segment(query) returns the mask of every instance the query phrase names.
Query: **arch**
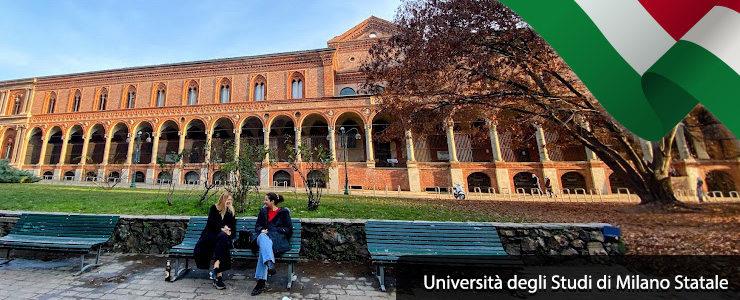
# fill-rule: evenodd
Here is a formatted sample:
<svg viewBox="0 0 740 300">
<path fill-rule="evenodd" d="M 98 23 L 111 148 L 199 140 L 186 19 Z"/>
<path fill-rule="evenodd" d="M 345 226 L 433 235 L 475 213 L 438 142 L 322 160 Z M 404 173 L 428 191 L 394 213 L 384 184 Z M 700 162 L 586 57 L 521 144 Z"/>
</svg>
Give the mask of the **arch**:
<svg viewBox="0 0 740 300">
<path fill-rule="evenodd" d="M 146 174 L 142 171 L 136 171 L 135 176 L 135 182 L 140 183 L 145 183 L 146 181 Z"/>
<path fill-rule="evenodd" d="M 55 108 L 57 100 L 57 96 L 55 91 L 54 93 L 53 91 L 49 93 L 45 102 L 44 109 L 45 114 L 50 114 L 54 113 Z"/>
<path fill-rule="evenodd" d="M 152 94 L 150 102 L 150 106 L 153 107 L 164 107 L 166 104 L 166 96 L 167 88 L 165 84 L 161 82 L 158 83 L 153 85 L 152 92 Z"/>
<path fill-rule="evenodd" d="M 581 193 L 584 193 L 587 188 L 586 179 L 581 173 L 572 171 L 566 173 L 561 176 L 561 185 L 563 189 L 569 189 L 572 193 L 576 193 L 576 189 L 581 189 L 585 190 Z"/>
<path fill-rule="evenodd" d="M 95 98 L 95 110 L 102 111 L 106 110 L 108 99 L 108 89 L 105 87 L 103 87 L 97 91 Z"/>
<path fill-rule="evenodd" d="M 229 117 L 221 117 L 212 124 L 211 131 L 212 134 L 210 151 L 213 158 L 220 162 L 226 161 L 226 156 L 228 148 L 234 143 L 234 123 Z"/>
<path fill-rule="evenodd" d="M 170 183 L 172 179 L 172 173 L 171 175 L 169 171 L 162 171 L 158 173 L 157 178 L 157 183 Z"/>
<path fill-rule="evenodd" d="M 225 185 L 227 180 L 227 176 L 225 172 L 219 170 L 219 171 L 214 172 L 213 176 L 212 177 L 212 182 L 213 184 L 221 186 L 221 185 Z"/>
<path fill-rule="evenodd" d="M 105 138 L 105 127 L 101 124 L 94 124 L 90 129 L 89 133 L 88 148 L 88 152 L 84 155 L 90 158 L 90 162 L 94 164 L 99 164 L 103 163 L 106 139 Z"/>
<path fill-rule="evenodd" d="M 131 109 L 135 107 L 137 93 L 136 95 L 136 87 L 132 85 L 129 85 L 126 91 L 123 95 L 123 98 L 121 102 L 121 108 Z"/>
<path fill-rule="evenodd" d="M 724 197 L 729 197 L 729 191 L 737 191 L 734 180 L 732 175 L 727 172 L 719 170 L 714 170 L 706 173 L 705 183 L 706 182 L 708 192 L 720 191 Z"/>
<path fill-rule="evenodd" d="M 62 129 L 58 126 L 54 126 L 46 132 L 47 136 L 45 139 L 47 143 L 46 153 L 42 153 L 42 164 L 58 164 L 61 159 L 61 150 L 63 142 L 63 133 Z"/>
<path fill-rule="evenodd" d="M 178 123 L 173 120 L 167 120 L 160 123 L 157 129 L 157 133 L 156 135 L 159 140 L 158 145 L 158 149 L 154 149 L 156 162 L 156 157 L 161 157 L 164 161 L 169 163 L 174 161 L 170 154 L 173 153 L 179 153 L 180 131 Z"/>
<path fill-rule="evenodd" d="M 319 170 L 311 170 L 307 175 L 307 181 L 309 185 L 326 188 L 326 182 L 328 178 L 326 174 Z"/>
<path fill-rule="evenodd" d="M 189 121 L 185 127 L 185 140 L 184 149 L 189 149 L 189 154 L 184 156 L 183 159 L 185 163 L 200 163 L 204 162 L 207 139 L 206 130 L 206 123 L 197 118 Z"/>
<path fill-rule="evenodd" d="M 365 132 L 364 127 L 365 121 L 359 112 L 349 111 L 341 114 L 336 118 L 334 124 L 337 135 L 335 139 L 336 143 L 336 151 L 337 161 L 343 161 L 345 156 L 345 143 L 346 145 L 346 161 L 357 162 L 366 161 L 365 138 Z M 345 141 L 342 141 L 341 134 L 340 132 L 343 127 L 348 135 L 345 135 Z M 356 138 L 359 133 L 359 139 Z"/>
<path fill-rule="evenodd" d="M 109 146 L 109 157 L 106 158 L 108 164 L 122 164 L 126 162 L 128 153 L 128 149 L 129 141 L 126 140 L 130 138 L 130 130 L 127 123 L 120 122 L 111 127 L 109 135 L 110 142 L 108 148 Z"/>
<path fill-rule="evenodd" d="M 197 105 L 199 102 L 199 83 L 195 80 L 188 80 L 183 87 L 183 98 L 182 105 Z"/>
<path fill-rule="evenodd" d="M 121 180 L 121 177 L 120 172 L 116 171 L 110 171 L 108 175 L 107 180 L 110 181 L 116 182 Z"/>
<path fill-rule="evenodd" d="M 264 76 L 260 75 L 256 75 L 252 80 L 250 84 L 252 91 L 250 97 L 250 101 L 263 101 L 267 99 L 267 81 Z"/>
<path fill-rule="evenodd" d="M 405 144 L 403 139 L 399 137 L 391 138 L 388 137 L 380 138 L 385 134 L 387 129 L 390 127 L 392 118 L 386 115 L 377 114 L 373 116 L 371 125 L 372 131 L 371 131 L 373 142 L 372 142 L 375 164 L 376 167 L 394 167 L 405 166 L 406 160 L 405 153 Z"/>
<path fill-rule="evenodd" d="M 7 128 L 2 134 L 2 138 L 0 146 L 0 159 L 4 159 L 10 161 L 13 156 L 13 149 L 17 140 L 17 133 L 15 129 L 11 128 Z"/>
<path fill-rule="evenodd" d="M 534 127 L 528 123 L 523 126 L 512 126 L 512 128 L 503 128 L 499 126 L 498 131 L 499 129 L 500 148 L 503 160 L 509 162 L 540 162 L 539 152 L 536 139 L 536 131 Z"/>
<path fill-rule="evenodd" d="M 261 119 L 255 116 L 251 116 L 244 119 L 241 124 L 240 131 L 240 144 L 247 144 L 264 145 L 264 136 L 263 123 Z"/>
<path fill-rule="evenodd" d="M 74 180 L 75 174 L 73 171 L 66 171 L 63 175 L 63 180 L 67 181 L 71 181 Z"/>
<path fill-rule="evenodd" d="M 154 158 L 152 150 L 153 146 L 153 127 L 150 122 L 146 121 L 142 121 L 135 125 L 136 130 L 132 131 L 132 141 L 130 142 L 135 142 L 134 138 L 141 132 L 141 141 L 139 145 L 140 154 L 138 163 L 148 164 L 151 163 L 156 163 L 156 159 Z M 148 142 L 147 138 L 152 138 Z M 138 149 L 134 149 L 134 153 L 135 151 Z"/>
<path fill-rule="evenodd" d="M 84 137 L 84 131 L 81 125 L 74 125 L 68 130 L 67 135 L 67 144 L 66 153 L 63 153 L 64 161 L 69 164 L 76 165 L 83 161 L 86 157 L 83 157 Z"/>
<path fill-rule="evenodd" d="M 299 99 L 304 98 L 305 92 L 305 77 L 302 72 L 296 71 L 291 74 L 288 78 L 287 86 L 288 88 L 288 93 L 291 99 Z"/>
<path fill-rule="evenodd" d="M 274 186 L 287 186 L 292 186 L 291 174 L 284 170 L 277 170 L 273 175 L 273 183 L 278 183 Z"/>
<path fill-rule="evenodd" d="M 85 175 L 85 181 L 92 181 L 97 180 L 97 172 L 92 170 L 88 171 L 87 171 Z"/>
<path fill-rule="evenodd" d="M 81 97 L 82 95 L 80 90 L 75 88 L 74 92 L 70 93 L 70 97 L 69 99 L 67 112 L 78 112 L 80 111 L 81 101 Z"/>
<path fill-rule="evenodd" d="M 184 178 L 185 180 L 184 184 L 198 184 L 200 179 L 198 172 L 194 171 L 190 171 L 186 173 Z"/>
<path fill-rule="evenodd" d="M 53 177 L 53 171 L 45 171 L 42 175 L 44 179 L 50 178 Z"/>
<path fill-rule="evenodd" d="M 43 147 L 43 142 L 49 139 L 45 139 L 42 131 L 40 127 L 35 127 L 30 130 L 27 138 L 28 148 L 26 155 L 22 160 L 27 164 L 37 165 L 40 164 L 44 164 L 44 158 L 45 154 L 41 152 Z M 9 131 L 12 129 L 8 129 L 6 133 Z M 7 153 L 6 149 L 3 153 Z M 10 151 L 14 150 L 11 147 Z M 57 129 L 60 131 L 62 129 Z M 12 158 L 12 152 L 11 155 Z"/>
<path fill-rule="evenodd" d="M 491 187 L 491 179 L 486 173 L 480 172 L 475 172 L 468 175 L 467 180 L 467 185 L 468 189 L 472 192 L 477 187 L 481 189 L 481 191 L 487 192 L 489 187 Z"/>
<path fill-rule="evenodd" d="M 220 79 L 216 86 L 216 96 L 213 98 L 219 103 L 231 103 L 231 93 L 232 87 L 231 80 L 225 77 Z"/>
<path fill-rule="evenodd" d="M 356 95 L 356 91 L 352 88 L 350 87 L 346 87 L 342 89 L 341 90 L 339 94 L 341 96 L 347 96 Z"/>
<path fill-rule="evenodd" d="M 513 178 L 515 192 L 520 188 L 524 189 L 526 194 L 530 194 L 532 189 L 537 187 L 532 178 L 533 173 L 529 172 L 518 172 Z"/>
<path fill-rule="evenodd" d="M 269 128 L 269 148 L 274 152 L 275 156 L 270 158 L 279 161 L 287 161 L 288 155 L 286 150 L 286 146 L 295 142 L 295 123 L 291 117 L 284 115 L 278 115 L 271 120 Z"/>
<path fill-rule="evenodd" d="M 310 113 L 303 117 L 301 124 L 301 143 L 306 146 L 311 148 L 321 146 L 329 152 L 329 140 L 327 140 L 328 133 L 328 119 L 323 114 L 315 113 Z M 316 161 L 318 157 L 312 157 L 312 161 Z M 308 160 L 308 158 L 301 158 L 304 160 Z"/>
<path fill-rule="evenodd" d="M 619 189 L 626 188 L 627 188 L 630 193 L 632 193 L 632 191 L 629 187 L 627 181 L 620 176 L 615 172 L 613 172 L 613 173 L 609 175 L 609 181 L 611 193 L 615 194 L 619 193 Z"/>
</svg>

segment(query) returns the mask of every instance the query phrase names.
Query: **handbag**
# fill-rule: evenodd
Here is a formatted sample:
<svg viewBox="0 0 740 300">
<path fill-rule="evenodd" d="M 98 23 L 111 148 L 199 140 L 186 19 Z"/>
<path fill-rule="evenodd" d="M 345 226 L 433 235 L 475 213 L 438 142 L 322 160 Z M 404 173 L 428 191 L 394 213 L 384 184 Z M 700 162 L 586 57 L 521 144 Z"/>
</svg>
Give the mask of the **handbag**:
<svg viewBox="0 0 740 300">
<path fill-rule="evenodd" d="M 246 229 L 241 229 L 237 231 L 238 233 L 236 241 L 234 243 L 234 248 L 239 249 L 250 249 L 251 247 L 252 233 L 250 230 Z"/>
</svg>

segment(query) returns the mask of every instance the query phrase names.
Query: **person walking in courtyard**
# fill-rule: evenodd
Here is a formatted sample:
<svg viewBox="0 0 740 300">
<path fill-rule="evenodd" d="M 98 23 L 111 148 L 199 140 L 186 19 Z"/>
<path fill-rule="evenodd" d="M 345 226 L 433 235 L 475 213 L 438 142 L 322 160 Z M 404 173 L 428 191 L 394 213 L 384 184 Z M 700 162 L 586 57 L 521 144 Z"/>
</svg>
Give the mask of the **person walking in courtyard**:
<svg viewBox="0 0 740 300">
<path fill-rule="evenodd" d="M 194 256 L 198 269 L 208 269 L 212 257 L 215 261 L 211 275 L 211 280 L 215 276 L 214 286 L 218 289 L 223 289 L 226 287 L 222 279 L 222 272 L 231 269 L 231 259 L 230 255 L 231 241 L 235 234 L 236 220 L 234 215 L 233 196 L 227 192 L 223 192 L 216 203 L 210 207 L 209 213 L 206 225 L 194 249 Z"/>
<path fill-rule="evenodd" d="M 532 180 L 533 188 L 538 192 L 541 194 L 542 194 L 541 186 L 540 185 L 539 178 L 534 174 L 532 174 Z"/>
<path fill-rule="evenodd" d="M 549 177 L 545 177 L 545 184 L 546 192 L 547 192 L 549 197 L 552 198 L 554 194 L 553 191 L 550 178 Z M 557 197 L 556 194 L 555 197 Z"/>
<path fill-rule="evenodd" d="M 275 254 L 287 251 L 291 248 L 289 241 L 292 234 L 292 224 L 290 210 L 284 207 L 277 206 L 284 201 L 283 196 L 275 193 L 267 193 L 265 197 L 264 206 L 260 209 L 255 226 L 255 234 L 253 238 L 259 249 L 259 253 L 255 276 L 257 283 L 251 293 L 252 297 L 258 295 L 264 290 L 268 274 L 273 275 L 277 272 L 274 265 L 275 261 Z"/>
<path fill-rule="evenodd" d="M 699 177 L 697 183 L 696 192 L 697 190 L 697 196 L 700 203 L 703 203 L 704 194 L 703 190 L 703 186 L 704 184 L 703 180 Z"/>
</svg>

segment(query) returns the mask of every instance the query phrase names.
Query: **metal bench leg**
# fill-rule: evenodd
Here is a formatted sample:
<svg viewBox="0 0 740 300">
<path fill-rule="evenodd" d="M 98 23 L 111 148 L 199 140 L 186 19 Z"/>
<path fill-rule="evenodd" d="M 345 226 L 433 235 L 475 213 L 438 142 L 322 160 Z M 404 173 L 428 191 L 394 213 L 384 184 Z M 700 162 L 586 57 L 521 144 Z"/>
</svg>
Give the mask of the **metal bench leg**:
<svg viewBox="0 0 740 300">
<path fill-rule="evenodd" d="M 8 257 L 10 257 L 10 253 L 11 249 L 7 249 L 6 257 L 5 261 L 0 263 L 0 265 L 3 265 L 9 263 L 11 261 L 13 261 Z"/>
<path fill-rule="evenodd" d="M 295 263 L 292 262 L 288 263 L 288 278 L 287 289 L 291 289 L 292 285 L 293 278 L 294 274 L 294 269 L 293 271 L 294 264 Z"/>
<path fill-rule="evenodd" d="M 378 264 L 376 270 L 376 275 L 379 281 L 380 285 L 381 291 L 386 292 L 385 281 L 384 271 L 384 267 L 382 265 Z"/>
<path fill-rule="evenodd" d="M 102 245 L 98 247 L 95 262 L 94 264 L 90 264 L 86 265 L 84 264 L 85 254 L 81 254 L 80 271 L 74 274 L 74 276 L 78 276 L 82 274 L 84 272 L 92 268 L 100 266 L 99 261 L 100 256 L 102 248 Z"/>
<path fill-rule="evenodd" d="M 185 268 L 180 268 L 180 258 L 177 258 L 175 263 L 176 265 L 176 270 L 175 275 L 171 278 L 170 282 L 174 282 L 175 281 L 186 274 L 190 271 L 189 266 L 189 260 L 187 257 L 185 260 Z"/>
</svg>

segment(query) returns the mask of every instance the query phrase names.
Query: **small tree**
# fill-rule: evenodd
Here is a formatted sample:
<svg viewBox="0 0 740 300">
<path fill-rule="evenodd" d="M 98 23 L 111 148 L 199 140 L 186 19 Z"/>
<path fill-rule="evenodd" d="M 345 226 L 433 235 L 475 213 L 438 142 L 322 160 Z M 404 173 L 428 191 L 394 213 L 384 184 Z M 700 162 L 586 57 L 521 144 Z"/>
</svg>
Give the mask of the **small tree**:
<svg viewBox="0 0 740 300">
<path fill-rule="evenodd" d="M 168 188 L 167 201 L 168 206 L 173 206 L 172 198 L 174 193 L 175 185 L 175 181 L 173 177 L 174 169 L 181 164 L 186 151 L 179 153 L 173 152 L 168 153 L 165 157 L 157 156 L 156 161 L 165 176 L 169 176 L 168 184 Z"/>
<path fill-rule="evenodd" d="M 36 182 L 40 180 L 40 178 L 29 173 L 30 172 L 15 169 L 9 165 L 8 161 L 4 160 L 0 160 L 0 183 L 25 183 Z"/>
<path fill-rule="evenodd" d="M 208 199 L 209 199 L 219 192 L 219 187 L 224 183 L 218 182 L 213 178 L 213 174 L 221 168 L 221 164 L 224 163 L 225 155 L 223 155 L 228 149 L 233 147 L 231 141 L 226 141 L 228 142 L 213 146 L 205 146 L 202 152 L 197 152 L 203 155 L 202 175 L 203 181 L 202 179 L 203 189 L 198 204 L 201 205 Z M 205 154 L 210 152 L 210 155 Z"/>
<path fill-rule="evenodd" d="M 312 147 L 301 144 L 296 147 L 289 138 L 286 144 L 286 152 L 289 154 L 287 160 L 290 166 L 301 178 L 307 193 L 307 210 L 313 211 L 318 209 L 322 195 L 324 185 L 317 182 L 320 179 L 325 183 L 329 180 L 328 170 L 332 163 L 332 157 L 330 152 L 320 144 Z M 322 174 L 322 178 L 316 178 L 309 174 L 319 174 L 315 172 Z"/>
<path fill-rule="evenodd" d="M 252 143 L 246 141 L 242 143 L 238 156 L 236 149 L 233 145 L 226 148 L 226 160 L 222 165 L 221 170 L 229 175 L 229 179 L 224 186 L 225 190 L 229 192 L 233 197 L 235 209 L 239 212 L 243 212 L 250 207 L 252 201 L 248 197 L 250 193 L 255 193 L 258 197 L 259 193 L 259 181 L 260 171 L 266 162 L 264 158 L 268 155 L 273 156 L 272 151 L 263 145 Z"/>
<path fill-rule="evenodd" d="M 93 158 L 89 156 L 81 156 L 80 159 L 86 162 L 82 169 L 82 175 L 85 181 L 90 181 L 94 185 L 106 190 L 112 190 L 121 181 L 119 180 L 110 181 L 108 177 L 98 178 L 101 169 L 102 169 L 100 164 L 95 164 Z M 94 176 L 89 176 L 89 174 L 94 174 Z"/>
</svg>

